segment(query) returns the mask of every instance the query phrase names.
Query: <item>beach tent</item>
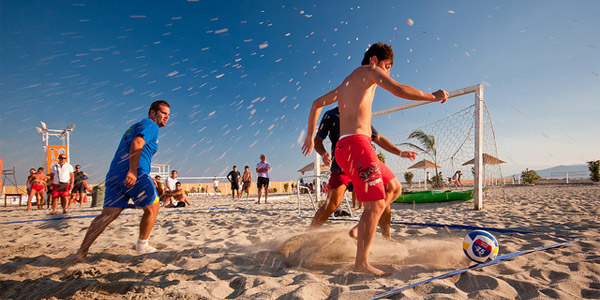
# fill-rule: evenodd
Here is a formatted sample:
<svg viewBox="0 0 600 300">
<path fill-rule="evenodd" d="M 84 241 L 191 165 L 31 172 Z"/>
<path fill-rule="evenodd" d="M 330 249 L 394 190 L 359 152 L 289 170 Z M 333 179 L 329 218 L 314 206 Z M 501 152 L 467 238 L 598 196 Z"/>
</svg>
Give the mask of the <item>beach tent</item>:
<svg viewBox="0 0 600 300">
<path fill-rule="evenodd" d="M 424 159 L 409 167 L 408 169 L 423 169 L 424 171 L 424 175 L 425 189 L 427 189 L 427 178 L 426 173 L 428 168 L 429 169 L 441 168 L 441 167 L 426 159 Z"/>
<path fill-rule="evenodd" d="M 484 167 L 483 168 L 483 173 L 484 183 L 486 178 L 485 173 L 485 166 L 488 165 L 495 165 L 504 164 L 505 162 L 493 156 L 486 153 L 483 153 L 482 157 L 483 159 L 483 163 Z M 463 166 L 474 164 L 475 158 L 472 159 L 464 163 L 463 162 Z"/>
<path fill-rule="evenodd" d="M 305 172 L 314 171 L 314 162 L 310 163 L 298 170 L 298 172 L 302 173 Z M 328 171 L 329 169 L 329 167 L 325 165 L 321 164 L 321 166 L 320 167 L 322 172 L 324 171 Z"/>
<path fill-rule="evenodd" d="M 486 153 L 483 153 L 483 164 L 486 165 L 493 165 L 504 164 L 505 162 L 493 156 Z M 462 164 L 464 166 L 474 164 L 474 160 L 476 160 L 474 158 Z"/>
</svg>

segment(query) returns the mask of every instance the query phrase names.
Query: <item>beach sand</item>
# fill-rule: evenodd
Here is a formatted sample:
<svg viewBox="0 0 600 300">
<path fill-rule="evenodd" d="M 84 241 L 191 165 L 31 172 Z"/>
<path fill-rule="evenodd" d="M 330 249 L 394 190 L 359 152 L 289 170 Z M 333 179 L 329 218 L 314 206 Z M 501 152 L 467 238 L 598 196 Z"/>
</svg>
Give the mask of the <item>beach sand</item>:
<svg viewBox="0 0 600 300">
<path fill-rule="evenodd" d="M 351 271 L 357 245 L 346 233 L 357 221 L 345 220 L 330 221 L 318 232 L 306 232 L 311 218 L 298 218 L 296 196 L 272 196 L 269 204 L 256 205 L 253 201 L 233 201 L 228 197 L 194 199 L 190 208 L 162 209 L 149 241 L 161 251 L 141 256 L 134 251 L 142 209 L 127 209 L 122 216 L 112 223 L 92 246 L 86 263 L 70 264 L 71 256 L 78 248 L 93 217 L 101 211 L 97 208 L 74 209 L 67 215 L 68 219 L 35 221 L 50 218 L 46 210 L 27 213 L 23 207 L 0 208 L 0 299 L 337 299 L 369 299 L 401 287 L 473 265 L 462 252 L 461 241 L 469 231 L 463 229 L 399 224 L 398 222 L 466 225 L 534 232 L 529 234 L 492 232 L 499 241 L 500 255 L 552 245 L 570 240 L 577 240 L 568 246 L 525 254 L 500 263 L 428 283 L 404 291 L 390 299 L 600 299 L 600 186 L 587 184 L 573 185 L 555 184 L 551 185 L 495 187 L 486 192 L 483 211 L 474 211 L 472 201 L 416 205 L 408 204 L 393 204 L 392 242 L 383 240 L 378 230 L 371 253 L 371 262 L 391 274 L 382 278 Z M 303 199 L 302 215 L 313 216 L 307 199 Z"/>
</svg>

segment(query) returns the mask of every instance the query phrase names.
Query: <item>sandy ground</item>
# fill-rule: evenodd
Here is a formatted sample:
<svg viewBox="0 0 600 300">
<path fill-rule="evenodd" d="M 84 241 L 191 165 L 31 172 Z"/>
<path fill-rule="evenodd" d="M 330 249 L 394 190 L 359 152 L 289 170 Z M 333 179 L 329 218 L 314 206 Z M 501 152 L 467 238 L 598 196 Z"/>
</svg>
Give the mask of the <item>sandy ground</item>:
<svg viewBox="0 0 600 300">
<path fill-rule="evenodd" d="M 445 227 L 406 225 L 401 222 L 467 225 L 535 232 L 530 234 L 494 232 L 500 244 L 500 255 L 547 246 L 570 240 L 577 240 L 568 246 L 522 255 L 511 260 L 411 288 L 389 298 L 394 299 L 600 299 L 600 185 L 511 186 L 491 189 L 486 194 L 484 210 L 474 211 L 472 201 L 417 205 L 393 204 L 392 242 L 384 240 L 377 234 L 371 254 L 371 262 L 392 275 L 378 278 L 352 271 L 356 245 L 346 234 L 356 220 L 330 220 L 319 232 L 305 232 L 311 219 L 298 217 L 296 196 L 273 196 L 268 205 L 257 205 L 252 201 L 233 201 L 227 197 L 192 199 L 193 207 L 181 209 L 162 209 L 150 239 L 151 244 L 161 251 L 140 256 L 134 250 L 141 210 L 129 209 L 104 232 L 92 247 L 87 263 L 71 264 L 71 256 L 77 249 L 92 219 L 101 210 L 89 208 L 71 210 L 66 219 L 51 220 L 46 210 L 27 213 L 23 208 L 0 208 L 0 299 L 7 299 L 337 299 L 369 299 L 407 285 L 473 265 L 462 252 L 461 242 L 468 230 Z M 303 199 L 302 215 L 313 216 L 307 199 Z"/>
</svg>

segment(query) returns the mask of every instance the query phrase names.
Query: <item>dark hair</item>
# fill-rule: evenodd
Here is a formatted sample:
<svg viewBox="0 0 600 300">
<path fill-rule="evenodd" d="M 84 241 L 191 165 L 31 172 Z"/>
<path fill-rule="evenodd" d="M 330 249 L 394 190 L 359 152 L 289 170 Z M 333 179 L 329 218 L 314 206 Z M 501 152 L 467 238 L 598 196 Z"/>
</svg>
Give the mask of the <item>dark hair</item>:
<svg viewBox="0 0 600 300">
<path fill-rule="evenodd" d="M 75 168 L 80 167 L 82 167 L 80 165 L 76 165 Z"/>
<path fill-rule="evenodd" d="M 368 65 L 371 57 L 376 56 L 379 61 L 391 59 L 393 63 L 394 53 L 391 46 L 382 42 L 378 42 L 370 47 L 365 53 L 361 65 Z"/>
<path fill-rule="evenodd" d="M 245 166 L 245 169 L 249 168 L 249 166 Z"/>
<path fill-rule="evenodd" d="M 171 173 L 171 174 L 176 173 L 178 172 L 176 170 L 172 170 Z"/>
<path fill-rule="evenodd" d="M 159 111 L 161 106 L 166 106 L 170 108 L 170 105 L 164 100 L 160 100 L 153 102 L 150 107 L 148 114 L 151 111 Z"/>
<path fill-rule="evenodd" d="M 40 170 L 44 170 L 44 168 L 43 167 L 39 167 L 38 170 L 39 171 Z"/>
<path fill-rule="evenodd" d="M 233 168 L 237 168 L 236 164 L 235 166 L 234 164 Z"/>
</svg>

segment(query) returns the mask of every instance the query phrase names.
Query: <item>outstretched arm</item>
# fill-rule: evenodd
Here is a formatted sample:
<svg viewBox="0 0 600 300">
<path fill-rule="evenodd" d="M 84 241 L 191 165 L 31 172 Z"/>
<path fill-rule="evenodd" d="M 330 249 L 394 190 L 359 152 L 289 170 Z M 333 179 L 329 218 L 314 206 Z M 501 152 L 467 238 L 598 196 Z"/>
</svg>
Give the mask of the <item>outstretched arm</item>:
<svg viewBox="0 0 600 300">
<path fill-rule="evenodd" d="M 321 112 L 322 108 L 327 105 L 331 104 L 337 101 L 338 88 L 337 88 L 320 97 L 313 102 L 309 115 L 306 135 L 302 149 L 302 153 L 306 156 L 310 155 L 313 149 L 314 145 L 313 137 L 315 133 L 316 127 L 317 119 Z"/>
<path fill-rule="evenodd" d="M 388 140 L 384 137 L 380 135 L 377 135 L 373 140 L 375 143 L 388 152 L 405 158 L 409 158 L 410 160 L 414 160 L 416 157 L 417 153 L 410 151 L 402 151 L 396 147 Z"/>
<path fill-rule="evenodd" d="M 432 94 L 426 93 L 419 90 L 413 87 L 406 85 L 401 84 L 389 77 L 389 75 L 379 68 L 371 68 L 370 74 L 373 81 L 375 83 L 393 94 L 398 97 L 410 100 L 430 101 L 433 102 L 441 101 L 443 104 L 447 99 L 449 95 L 446 91 L 440 89 Z"/>
</svg>

